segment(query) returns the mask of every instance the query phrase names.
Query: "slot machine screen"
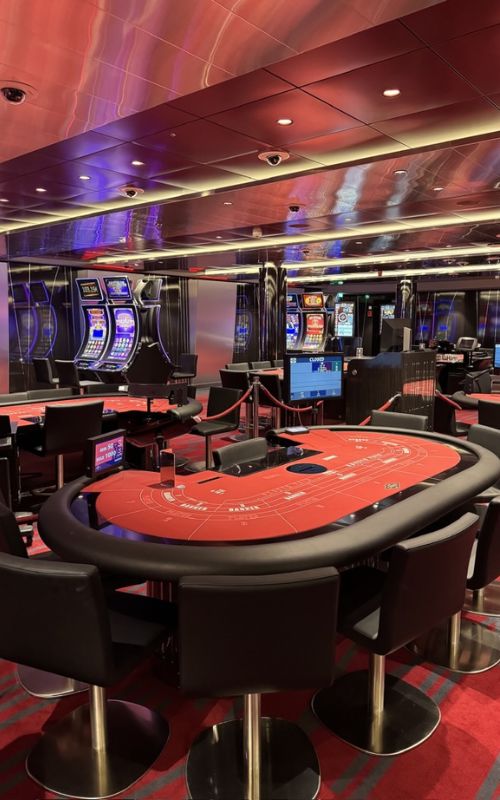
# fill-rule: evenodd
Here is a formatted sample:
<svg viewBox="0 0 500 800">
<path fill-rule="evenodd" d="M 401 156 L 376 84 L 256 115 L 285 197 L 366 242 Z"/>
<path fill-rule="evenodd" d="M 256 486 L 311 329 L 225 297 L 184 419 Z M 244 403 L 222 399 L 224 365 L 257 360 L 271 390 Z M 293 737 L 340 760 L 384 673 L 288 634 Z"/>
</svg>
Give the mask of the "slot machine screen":
<svg viewBox="0 0 500 800">
<path fill-rule="evenodd" d="M 20 304 L 29 303 L 30 299 L 29 291 L 27 285 L 22 283 L 18 284 L 12 284 L 12 296 L 14 304 Z"/>
<path fill-rule="evenodd" d="M 112 310 L 114 315 L 115 329 L 114 341 L 110 351 L 106 356 L 106 360 L 121 362 L 126 362 L 130 357 L 135 342 L 136 330 L 136 319 L 133 308 L 127 307 L 114 307 Z"/>
<path fill-rule="evenodd" d="M 325 334 L 326 322 L 326 315 L 323 313 L 307 313 L 305 316 L 305 334 L 301 349 L 318 350 L 323 346 Z"/>
<path fill-rule="evenodd" d="M 324 305 L 324 298 L 323 294 L 302 294 L 302 307 L 305 309 L 322 309 Z"/>
<path fill-rule="evenodd" d="M 287 402 L 303 400 L 312 400 L 333 397 L 342 397 L 343 387 L 343 355 L 326 353 L 307 354 L 299 353 L 295 355 L 286 355 L 284 359 L 284 377 L 285 395 Z"/>
<path fill-rule="evenodd" d="M 46 285 L 43 281 L 38 281 L 30 284 L 30 289 L 33 301 L 36 303 L 49 303 L 49 297 Z"/>
<path fill-rule="evenodd" d="M 108 433 L 93 437 L 88 440 L 88 444 L 86 458 L 86 471 L 87 475 L 93 478 L 98 478 L 122 468 L 124 463 L 125 437 L 125 431 L 120 429 Z"/>
<path fill-rule="evenodd" d="M 298 313 L 287 313 L 286 318 L 286 349 L 288 350 L 297 349 L 300 333 L 300 321 Z"/>
<path fill-rule="evenodd" d="M 108 321 L 105 308 L 101 307 L 86 307 L 84 310 L 87 322 L 88 335 L 84 350 L 79 357 L 87 358 L 96 361 L 102 356 L 107 343 L 108 325 Z"/>
<path fill-rule="evenodd" d="M 347 303 L 335 303 L 335 327 L 334 332 L 337 337 L 354 337 L 354 303 L 349 302 Z"/>
<path fill-rule="evenodd" d="M 382 324 L 385 319 L 395 319 L 395 310 L 396 306 L 393 304 L 382 304 L 380 307 L 380 327 L 379 332 L 383 331 L 382 330 Z"/>
<path fill-rule="evenodd" d="M 287 294 L 286 297 L 286 305 L 287 309 L 293 310 L 299 308 L 298 298 L 296 294 Z"/>
<path fill-rule="evenodd" d="M 132 299 L 132 293 L 130 283 L 128 278 L 117 278 L 105 277 L 104 280 L 107 295 L 109 300 L 119 300 L 128 301 Z"/>
<path fill-rule="evenodd" d="M 81 301 L 88 301 L 99 302 L 103 300 L 103 297 L 100 285 L 98 280 L 94 278 L 77 278 L 76 283 Z"/>
</svg>

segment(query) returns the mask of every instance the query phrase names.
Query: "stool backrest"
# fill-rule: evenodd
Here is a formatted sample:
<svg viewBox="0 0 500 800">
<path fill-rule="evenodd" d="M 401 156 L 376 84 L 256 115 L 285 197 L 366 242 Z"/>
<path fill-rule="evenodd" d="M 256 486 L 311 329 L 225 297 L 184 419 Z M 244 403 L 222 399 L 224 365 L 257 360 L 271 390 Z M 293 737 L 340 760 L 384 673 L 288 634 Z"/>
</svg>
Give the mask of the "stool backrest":
<svg viewBox="0 0 500 800">
<path fill-rule="evenodd" d="M 104 401 L 93 401 L 71 404 L 47 405 L 45 409 L 45 421 L 43 430 L 44 442 L 43 447 L 46 454 L 54 453 L 75 452 L 83 449 L 87 439 L 101 433 Z"/>
<path fill-rule="evenodd" d="M 90 565 L 79 565 L 23 558 L 0 553 L 0 657 L 18 663 L 99 685 L 104 685 L 113 668 L 113 658 L 109 620 L 102 586 L 97 568 Z"/>
<path fill-rule="evenodd" d="M 225 364 L 225 368 L 230 370 L 243 371 L 247 371 L 251 368 L 249 362 L 233 362 L 235 363 L 231 363 Z"/>
<path fill-rule="evenodd" d="M 210 696 L 225 696 L 325 686 L 331 683 L 334 657 L 339 575 L 333 567 L 314 570 L 276 575 L 244 576 L 189 576 L 180 580 L 179 601 L 180 683 L 185 692 Z"/>
<path fill-rule="evenodd" d="M 265 387 L 276 400 L 281 401 L 282 397 L 282 391 L 281 382 L 278 375 L 262 373 L 259 377 L 259 380 L 263 387 Z M 259 405 L 273 407 L 276 405 L 268 396 L 264 391 L 259 392 Z"/>
<path fill-rule="evenodd" d="M 282 359 L 273 359 L 272 362 L 272 366 L 278 368 L 283 368 L 284 364 L 284 360 Z"/>
<path fill-rule="evenodd" d="M 484 425 L 475 424 L 470 427 L 467 434 L 467 440 L 473 443 L 483 447 L 496 455 L 500 458 L 500 431 Z"/>
<path fill-rule="evenodd" d="M 473 574 L 467 583 L 472 590 L 484 588 L 497 579 L 500 575 L 500 495 L 490 501 L 479 533 L 475 555 Z"/>
<path fill-rule="evenodd" d="M 373 410 L 371 414 L 370 426 L 374 426 L 398 428 L 403 429 L 425 431 L 428 429 L 428 416 L 416 415 L 398 412 Z"/>
<path fill-rule="evenodd" d="M 500 402 L 493 402 L 478 400 L 478 424 L 487 426 L 491 428 L 500 429 Z"/>
<path fill-rule="evenodd" d="M 213 458 L 215 466 L 225 468 L 247 461 L 262 459 L 267 455 L 268 447 L 266 438 L 261 437 L 255 438 L 239 442 L 217 449 L 213 451 Z"/>
<path fill-rule="evenodd" d="M 215 387 L 211 386 L 209 390 L 209 394 L 207 406 L 207 416 L 212 416 L 217 415 L 228 409 L 236 403 L 242 395 L 242 391 L 236 389 L 221 387 Z M 218 422 L 232 424 L 236 427 L 239 423 L 241 405 L 237 407 L 224 416 L 219 418 Z"/>
<path fill-rule="evenodd" d="M 79 388 L 80 386 L 79 376 L 77 367 L 73 360 L 55 360 L 55 366 L 59 380 L 59 388 Z"/>
<path fill-rule="evenodd" d="M 179 361 L 180 371 L 185 373 L 192 374 L 196 376 L 197 371 L 197 367 L 198 355 L 190 353 L 181 353 L 179 357 Z"/>
<path fill-rule="evenodd" d="M 219 370 L 222 387 L 238 389 L 244 392 L 249 388 L 249 377 L 247 371 L 239 371 L 227 369 L 221 369 Z"/>
<path fill-rule="evenodd" d="M 251 368 L 255 370 L 266 369 L 271 368 L 271 361 L 269 360 L 267 361 L 257 361 L 251 362 Z"/>
<path fill-rule="evenodd" d="M 434 412 L 433 416 L 434 432 L 441 433 L 448 435 L 457 435 L 456 418 L 456 410 L 453 404 L 440 394 L 436 394 L 434 400 Z"/>
<path fill-rule="evenodd" d="M 28 558 L 28 552 L 24 541 L 21 535 L 14 513 L 2 502 L 0 502 L 0 553 L 4 553 L 24 558 Z"/>
<path fill-rule="evenodd" d="M 47 383 L 51 384 L 53 382 L 54 378 L 50 361 L 48 358 L 33 358 L 33 361 L 32 361 L 37 382 L 42 383 Z"/>
<path fill-rule="evenodd" d="M 458 612 L 463 605 L 470 554 L 477 530 L 478 515 L 466 513 L 458 520 L 439 530 L 418 536 L 398 544 L 392 549 L 387 578 L 384 586 L 381 604 L 379 628 L 377 640 L 377 652 L 384 654 L 392 652 Z"/>
</svg>

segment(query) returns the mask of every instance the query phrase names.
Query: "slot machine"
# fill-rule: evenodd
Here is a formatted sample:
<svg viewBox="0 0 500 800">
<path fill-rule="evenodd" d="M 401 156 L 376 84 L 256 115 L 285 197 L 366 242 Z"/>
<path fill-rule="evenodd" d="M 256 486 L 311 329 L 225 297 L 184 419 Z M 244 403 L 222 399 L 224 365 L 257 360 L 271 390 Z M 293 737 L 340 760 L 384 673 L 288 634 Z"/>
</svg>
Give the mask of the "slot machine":
<svg viewBox="0 0 500 800">
<path fill-rule="evenodd" d="M 92 369 L 94 365 L 103 355 L 109 343 L 110 329 L 110 321 L 108 309 L 104 303 L 104 299 L 100 284 L 97 278 L 78 278 L 75 282 L 78 291 L 83 319 L 83 335 L 81 345 L 74 359 L 77 367 L 81 369 L 88 368 Z"/>
<path fill-rule="evenodd" d="M 159 277 L 155 278 L 141 278 L 137 283 L 134 289 L 134 297 L 137 305 L 139 317 L 139 340 L 140 344 L 159 343 L 161 351 L 166 359 L 170 360 L 169 354 L 166 351 L 160 335 L 160 319 L 162 278 Z"/>
<path fill-rule="evenodd" d="M 354 302 L 342 302 L 344 301 L 335 303 L 334 312 L 334 328 L 335 336 L 341 339 L 354 337 Z"/>
<path fill-rule="evenodd" d="M 238 303 L 235 322 L 234 349 L 233 348 L 234 355 L 240 355 L 248 352 L 252 328 L 252 321 L 251 316 L 248 310 L 248 301 L 246 295 L 241 295 L 238 299 Z"/>
<path fill-rule="evenodd" d="M 308 351 L 323 351 L 325 345 L 327 333 L 327 315 L 324 309 L 324 295 L 320 293 L 304 294 L 301 296 L 302 304 L 302 324 L 303 332 L 300 350 Z"/>
<path fill-rule="evenodd" d="M 25 363 L 30 363 L 32 356 L 32 352 L 38 336 L 38 318 L 33 304 L 29 287 L 27 283 L 18 283 L 12 285 L 12 299 L 14 315 L 14 323 L 11 337 L 11 358 L 18 359 Z"/>
<path fill-rule="evenodd" d="M 57 335 L 57 319 L 55 310 L 50 300 L 47 287 L 44 281 L 37 281 L 30 284 L 30 288 L 33 304 L 34 302 L 38 325 L 37 336 L 31 354 L 31 358 L 46 358 L 50 356 L 54 347 Z"/>
<path fill-rule="evenodd" d="M 286 299 L 286 351 L 300 350 L 300 345 L 302 329 L 301 324 L 301 317 L 297 294 L 287 294 Z"/>
<path fill-rule="evenodd" d="M 92 366 L 98 373 L 115 373 L 120 373 L 127 370 L 134 358 L 139 341 L 139 318 L 138 311 L 133 299 L 131 284 L 127 277 L 104 277 L 104 284 L 108 302 L 109 316 L 111 327 L 108 346 L 100 359 Z"/>
</svg>

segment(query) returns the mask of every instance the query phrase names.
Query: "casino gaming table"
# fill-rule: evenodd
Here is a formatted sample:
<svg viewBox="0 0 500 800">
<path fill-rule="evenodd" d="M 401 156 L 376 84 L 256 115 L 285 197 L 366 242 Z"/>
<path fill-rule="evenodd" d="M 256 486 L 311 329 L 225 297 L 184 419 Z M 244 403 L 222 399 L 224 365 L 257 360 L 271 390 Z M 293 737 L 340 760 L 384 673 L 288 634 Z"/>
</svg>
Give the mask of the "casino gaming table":
<svg viewBox="0 0 500 800">
<path fill-rule="evenodd" d="M 48 546 L 66 560 L 93 563 L 104 570 L 146 579 L 174 580 L 189 574 L 259 574 L 306 569 L 326 565 L 343 566 L 374 554 L 422 529 L 493 484 L 500 475 L 500 461 L 491 453 L 473 444 L 442 435 L 377 428 L 320 426 L 302 434 L 291 435 L 285 431 L 274 432 L 267 462 L 252 462 L 221 472 L 211 470 L 187 476 L 177 476 L 175 488 L 160 485 L 158 473 L 133 471 L 115 473 L 96 482 L 81 478 L 57 491 L 41 508 L 38 531 Z"/>
<path fill-rule="evenodd" d="M 476 393 L 466 394 L 462 391 L 452 394 L 452 399 L 460 405 L 464 409 L 476 409 L 477 411 L 479 401 L 492 402 L 500 402 L 500 393 Z"/>
</svg>

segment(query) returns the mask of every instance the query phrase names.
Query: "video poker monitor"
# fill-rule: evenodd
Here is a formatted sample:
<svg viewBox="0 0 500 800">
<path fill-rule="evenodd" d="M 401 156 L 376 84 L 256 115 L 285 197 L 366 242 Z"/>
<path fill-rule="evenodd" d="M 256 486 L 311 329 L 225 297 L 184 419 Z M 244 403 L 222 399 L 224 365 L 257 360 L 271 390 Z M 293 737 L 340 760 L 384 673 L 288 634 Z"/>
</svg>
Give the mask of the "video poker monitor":
<svg viewBox="0 0 500 800">
<path fill-rule="evenodd" d="M 86 302 L 101 302 L 103 299 L 102 289 L 97 278 L 77 278 L 76 283 L 81 301 Z"/>
<path fill-rule="evenodd" d="M 33 301 L 37 304 L 44 304 L 49 303 L 49 296 L 48 291 L 46 285 L 44 281 L 31 282 L 30 287 L 31 294 Z"/>
<path fill-rule="evenodd" d="M 127 277 L 104 277 L 104 282 L 108 299 L 111 301 L 128 301 L 132 300 L 132 293 L 130 281 Z"/>
<path fill-rule="evenodd" d="M 124 465 L 125 443 L 125 430 L 121 429 L 99 435 L 88 439 L 86 457 L 86 474 L 90 477 L 96 479 L 115 471 L 122 469 Z"/>
<path fill-rule="evenodd" d="M 301 328 L 300 323 L 300 313 L 290 312 L 286 314 L 286 350 L 293 350 L 300 349 L 299 344 Z"/>
<path fill-rule="evenodd" d="M 19 283 L 17 284 L 13 284 L 11 289 L 14 305 L 23 304 L 28 304 L 30 301 L 30 295 L 29 290 L 27 284 L 23 283 Z"/>
<path fill-rule="evenodd" d="M 460 337 L 456 344 L 456 349 L 462 351 L 471 351 L 475 350 L 478 346 L 478 342 L 477 338 L 469 337 Z"/>
<path fill-rule="evenodd" d="M 301 296 L 302 306 L 303 309 L 311 310 L 315 309 L 320 310 L 324 308 L 324 295 L 321 293 L 307 294 L 305 293 Z"/>
<path fill-rule="evenodd" d="M 354 336 L 354 302 L 343 302 L 341 303 L 335 303 L 334 320 L 334 334 L 336 337 L 347 338 Z"/>
<path fill-rule="evenodd" d="M 500 369 L 500 344 L 495 344 L 494 353 L 494 368 L 496 369 Z"/>
<path fill-rule="evenodd" d="M 284 358 L 284 390 L 286 402 L 318 400 L 334 397 L 339 399 L 343 394 L 343 358 L 342 354 L 324 353 L 299 353 L 295 354 L 286 354 Z"/>
</svg>

